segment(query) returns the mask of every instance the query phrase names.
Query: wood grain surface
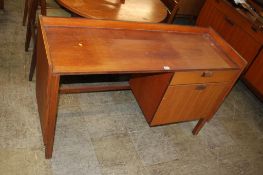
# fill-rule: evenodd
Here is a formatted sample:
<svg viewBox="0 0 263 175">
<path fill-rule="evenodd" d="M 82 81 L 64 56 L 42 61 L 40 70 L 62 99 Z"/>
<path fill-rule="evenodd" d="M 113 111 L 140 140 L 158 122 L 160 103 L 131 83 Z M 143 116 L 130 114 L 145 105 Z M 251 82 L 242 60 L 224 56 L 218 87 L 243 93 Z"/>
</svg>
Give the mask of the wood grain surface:
<svg viewBox="0 0 263 175">
<path fill-rule="evenodd" d="M 133 21 L 150 22 L 157 23 L 163 21 L 167 15 L 167 10 L 164 4 L 159 0 L 127 0 L 123 3 L 119 0 L 62 0 L 57 0 L 58 3 L 76 14 L 86 18 L 101 19 L 119 20 L 124 21 Z"/>
<path fill-rule="evenodd" d="M 148 122 L 151 126 L 191 120 L 200 120 L 192 133 L 197 134 L 207 121 L 211 119 L 246 65 L 245 61 L 215 32 L 211 29 L 160 24 L 155 24 L 132 22 L 122 22 L 101 20 L 40 17 L 40 21 L 37 44 L 36 94 L 46 153 L 46 158 L 52 157 L 60 89 L 62 93 L 81 93 L 85 91 L 92 91 L 128 89 L 128 86 L 92 87 L 61 88 L 59 79 L 65 75 L 118 74 L 128 74 L 132 77 L 129 84 Z M 181 85 L 183 77 L 187 79 Z M 172 76 L 173 80 L 171 85 Z"/>
<path fill-rule="evenodd" d="M 164 29 L 168 25 L 135 23 L 129 22 L 122 22 L 120 24 L 137 25 L 138 29 L 134 30 L 125 29 L 118 27 L 109 29 L 104 27 L 96 28 L 86 26 L 78 27 L 71 26 L 67 27 L 49 26 L 44 28 L 44 34 L 48 41 L 50 56 L 54 72 L 62 74 L 87 73 L 92 74 L 121 72 L 140 72 L 141 70 L 151 72 L 179 70 L 202 69 L 225 69 L 237 67 L 225 53 L 216 45 L 216 41 L 209 35 L 209 30 L 205 31 L 208 33 L 193 33 L 199 28 L 194 28 L 177 26 L 173 26 L 173 31 L 168 28 Z M 109 22 L 105 21 L 91 20 L 95 24 L 103 23 L 107 27 L 107 23 L 112 24 L 117 24 L 121 22 Z M 184 29 L 187 32 L 177 32 Z M 150 30 L 152 26 L 156 31 Z M 64 20 L 65 24 L 70 21 Z M 81 20 L 84 22 L 89 20 Z"/>
</svg>

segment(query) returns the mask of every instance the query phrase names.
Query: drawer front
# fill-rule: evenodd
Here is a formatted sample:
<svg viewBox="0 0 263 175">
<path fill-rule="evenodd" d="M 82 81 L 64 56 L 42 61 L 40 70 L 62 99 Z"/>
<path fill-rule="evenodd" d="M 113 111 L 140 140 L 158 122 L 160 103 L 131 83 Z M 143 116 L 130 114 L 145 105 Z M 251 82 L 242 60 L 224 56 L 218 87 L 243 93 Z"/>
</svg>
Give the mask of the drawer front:
<svg viewBox="0 0 263 175">
<path fill-rule="evenodd" d="M 218 82 L 230 82 L 234 80 L 238 74 L 238 71 L 234 70 L 230 70 L 232 71 L 200 71 L 182 72 L 175 72 L 175 73 L 170 84 L 172 85 L 181 84 L 190 84 L 199 83 Z"/>
</svg>

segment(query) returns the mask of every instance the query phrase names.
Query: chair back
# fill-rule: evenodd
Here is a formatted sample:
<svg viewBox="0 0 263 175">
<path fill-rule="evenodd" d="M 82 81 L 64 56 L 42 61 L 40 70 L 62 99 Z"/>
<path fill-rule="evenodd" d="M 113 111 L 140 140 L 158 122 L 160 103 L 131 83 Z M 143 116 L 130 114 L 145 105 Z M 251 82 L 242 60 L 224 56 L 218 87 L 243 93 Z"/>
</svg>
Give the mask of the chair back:
<svg viewBox="0 0 263 175">
<path fill-rule="evenodd" d="M 168 16 L 166 22 L 170 24 L 173 23 L 175 16 L 179 8 L 179 0 L 161 0 L 167 8 L 168 14 Z"/>
</svg>

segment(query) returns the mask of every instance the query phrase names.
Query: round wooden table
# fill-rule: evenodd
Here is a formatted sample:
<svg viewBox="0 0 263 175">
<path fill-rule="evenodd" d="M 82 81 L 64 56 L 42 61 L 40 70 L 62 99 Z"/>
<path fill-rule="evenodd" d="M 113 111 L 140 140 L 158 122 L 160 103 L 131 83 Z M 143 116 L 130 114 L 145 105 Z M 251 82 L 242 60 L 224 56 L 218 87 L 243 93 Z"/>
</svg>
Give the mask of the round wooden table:
<svg viewBox="0 0 263 175">
<path fill-rule="evenodd" d="M 71 11 L 76 14 L 86 18 L 101 19 L 128 21 L 148 22 L 157 23 L 163 21 L 167 15 L 167 9 L 165 5 L 159 0 L 101 0 L 57 0 L 58 3 L 67 9 Z"/>
</svg>

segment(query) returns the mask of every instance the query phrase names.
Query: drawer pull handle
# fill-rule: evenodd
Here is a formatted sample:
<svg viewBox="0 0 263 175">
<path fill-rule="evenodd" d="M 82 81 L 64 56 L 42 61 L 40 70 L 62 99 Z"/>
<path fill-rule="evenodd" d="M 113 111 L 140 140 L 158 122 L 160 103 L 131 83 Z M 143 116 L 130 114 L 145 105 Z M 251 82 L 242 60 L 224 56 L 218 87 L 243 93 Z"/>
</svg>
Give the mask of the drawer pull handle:
<svg viewBox="0 0 263 175">
<path fill-rule="evenodd" d="M 195 89 L 198 90 L 202 90 L 206 89 L 207 86 L 204 84 L 199 84 L 201 85 L 197 85 Z"/>
<path fill-rule="evenodd" d="M 202 77 L 212 77 L 213 76 L 213 72 L 209 71 L 206 71 L 202 73 Z"/>
</svg>

